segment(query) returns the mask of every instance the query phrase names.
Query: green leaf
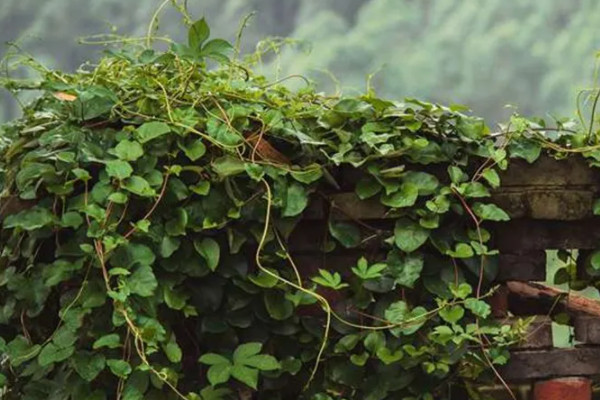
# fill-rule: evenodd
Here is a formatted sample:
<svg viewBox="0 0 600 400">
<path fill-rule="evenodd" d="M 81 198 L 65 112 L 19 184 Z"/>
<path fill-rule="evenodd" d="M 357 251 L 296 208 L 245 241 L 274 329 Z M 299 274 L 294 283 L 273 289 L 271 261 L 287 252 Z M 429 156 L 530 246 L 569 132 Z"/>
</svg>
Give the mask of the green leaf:
<svg viewBox="0 0 600 400">
<path fill-rule="evenodd" d="M 210 35 L 210 29 L 204 17 L 194 23 L 190 28 L 188 32 L 188 45 L 192 50 L 196 51 L 200 51 L 203 44 L 208 38 Z"/>
<path fill-rule="evenodd" d="M 160 255 L 164 258 L 168 258 L 180 247 L 181 243 L 180 239 L 170 236 L 164 236 L 161 242 L 160 249 Z"/>
<path fill-rule="evenodd" d="M 136 294 L 142 297 L 148 297 L 153 295 L 158 283 L 151 267 L 146 265 L 142 265 L 137 268 L 131 275 L 127 277 L 127 284 L 131 293 Z"/>
<path fill-rule="evenodd" d="M 288 300 L 285 297 L 280 291 L 276 290 L 272 290 L 264 292 L 263 299 L 264 304 L 269 316 L 275 320 L 280 321 L 286 320 L 292 316 L 294 308 L 292 303 Z"/>
<path fill-rule="evenodd" d="M 170 236 L 182 236 L 186 234 L 186 229 L 188 222 L 188 216 L 186 210 L 183 208 L 178 208 L 175 210 L 175 214 L 173 218 L 169 219 L 165 225 L 165 229 L 166 233 Z"/>
<path fill-rule="evenodd" d="M 114 177 L 120 180 L 122 180 L 132 175 L 133 169 L 129 163 L 125 161 L 121 160 L 111 160 L 106 163 L 106 171 L 109 176 Z"/>
<path fill-rule="evenodd" d="M 491 306 L 484 301 L 473 298 L 469 298 L 465 300 L 465 307 L 471 311 L 475 315 L 482 318 L 487 318 L 491 313 Z"/>
<path fill-rule="evenodd" d="M 366 350 L 368 350 L 371 354 L 375 354 L 380 348 L 385 347 L 386 343 L 386 339 L 384 334 L 380 331 L 372 331 L 365 337 L 364 342 L 364 346 Z"/>
<path fill-rule="evenodd" d="M 137 175 L 133 175 L 123 181 L 122 186 L 125 189 L 139 196 L 144 197 L 151 197 L 156 194 L 155 190 L 151 187 L 147 180 Z"/>
<path fill-rule="evenodd" d="M 409 336 L 413 334 L 421 328 L 427 321 L 427 310 L 423 307 L 419 306 L 412 309 L 406 318 L 405 325 L 401 328 L 391 332 L 397 336 L 399 331 L 404 335 Z"/>
<path fill-rule="evenodd" d="M 91 176 L 88 171 L 85 170 L 80 168 L 76 168 L 72 170 L 71 171 L 76 178 L 82 181 L 89 181 L 91 178 Z"/>
<path fill-rule="evenodd" d="M 74 117 L 80 120 L 90 120 L 109 113 L 113 107 L 118 101 L 118 99 L 114 92 L 105 87 L 99 86 L 89 86 L 83 90 L 79 90 L 77 97 L 72 103 Z"/>
<path fill-rule="evenodd" d="M 77 337 L 76 333 L 73 329 L 66 325 L 64 325 L 55 332 L 53 337 L 52 342 L 59 347 L 63 348 L 71 346 L 77 341 Z"/>
<path fill-rule="evenodd" d="M 386 365 L 389 365 L 398 361 L 403 358 L 403 353 L 401 349 L 398 349 L 392 353 L 391 350 L 386 347 L 378 348 L 376 356 Z"/>
<path fill-rule="evenodd" d="M 462 171 L 459 167 L 453 166 L 449 166 L 448 169 L 448 174 L 452 182 L 456 185 L 461 184 L 459 183 L 465 182 L 469 179 L 468 175 Z"/>
<path fill-rule="evenodd" d="M 457 122 L 458 133 L 465 139 L 474 141 L 479 140 L 489 134 L 489 129 L 481 118 L 466 116 L 461 116 Z"/>
<path fill-rule="evenodd" d="M 446 254 L 454 258 L 468 258 L 473 257 L 474 253 L 474 252 L 471 246 L 465 243 L 458 243 L 455 248 L 454 250 L 448 250 L 447 249 Z"/>
<path fill-rule="evenodd" d="M 335 290 L 339 290 L 340 289 L 348 286 L 348 284 L 342 283 L 340 273 L 336 272 L 332 274 L 328 271 L 323 269 L 319 269 L 320 276 L 311 278 L 312 281 L 322 286 L 331 288 Z"/>
<path fill-rule="evenodd" d="M 301 184 L 293 183 L 288 187 L 287 192 L 285 206 L 282 213 L 283 217 L 291 217 L 299 215 L 306 207 L 308 203 L 308 195 L 305 189 Z"/>
<path fill-rule="evenodd" d="M 209 194 L 211 185 L 209 181 L 201 181 L 194 185 L 190 186 L 189 188 L 195 193 L 201 196 L 205 196 Z"/>
<path fill-rule="evenodd" d="M 103 354 L 99 353 L 94 354 L 85 352 L 79 352 L 74 355 L 71 359 L 71 361 L 75 370 L 82 378 L 88 382 L 93 381 L 105 367 L 105 358 Z"/>
<path fill-rule="evenodd" d="M 600 251 L 598 250 L 592 253 L 590 257 L 590 264 L 593 270 L 596 271 L 600 271 Z"/>
<path fill-rule="evenodd" d="M 118 359 L 110 359 L 106 361 L 106 363 L 112 373 L 117 376 L 121 378 L 125 378 L 133 371 L 130 365 L 127 361 Z"/>
<path fill-rule="evenodd" d="M 260 353 L 262 349 L 262 343 L 258 342 L 248 342 L 250 343 L 245 343 L 238 346 L 234 352 L 233 357 L 234 363 L 238 363 L 243 362 L 243 360 L 249 357 L 256 355 Z"/>
<path fill-rule="evenodd" d="M 403 182 L 406 184 L 411 184 L 418 188 L 418 195 L 429 195 L 433 194 L 438 187 L 439 183 L 438 179 L 433 175 L 424 172 L 412 171 L 408 171 L 403 177 Z"/>
<path fill-rule="evenodd" d="M 261 371 L 269 371 L 276 370 L 281 368 L 281 366 L 277 359 L 270 355 L 256 355 L 244 359 L 242 362 L 244 365 L 255 368 Z"/>
<path fill-rule="evenodd" d="M 73 345 L 62 347 L 57 345 L 53 342 L 52 342 L 45 345 L 39 354 L 38 358 L 38 362 L 40 366 L 44 367 L 56 362 L 60 362 L 65 360 L 70 357 L 73 353 L 75 349 Z"/>
<path fill-rule="evenodd" d="M 243 383 L 256 390 L 257 390 L 259 370 L 251 368 L 239 364 L 235 364 L 231 369 L 231 374 L 234 378 Z"/>
<path fill-rule="evenodd" d="M 47 287 L 52 287 L 73 277 L 73 271 L 79 271 L 83 266 L 83 260 L 81 259 L 77 261 L 70 261 L 63 259 L 58 259 L 53 263 L 49 267 L 44 269 L 42 275 L 44 283 Z"/>
<path fill-rule="evenodd" d="M 350 360 L 353 364 L 358 366 L 360 367 L 364 366 L 369 358 L 369 354 L 365 352 L 361 353 L 363 354 L 355 354 L 351 355 Z"/>
<path fill-rule="evenodd" d="M 469 284 L 465 283 L 461 283 L 457 286 L 453 285 L 455 284 L 450 285 L 450 288 L 454 296 L 461 299 L 465 299 L 468 295 L 472 293 L 472 288 Z"/>
<path fill-rule="evenodd" d="M 185 292 L 180 289 L 175 289 L 171 287 L 165 285 L 163 288 L 163 295 L 166 305 L 170 308 L 176 310 L 183 310 L 187 303 L 189 296 Z"/>
<path fill-rule="evenodd" d="M 596 215 L 600 215 L 600 199 L 597 200 L 596 199 L 593 205 L 593 214 Z"/>
<path fill-rule="evenodd" d="M 371 266 L 367 266 L 367 260 L 362 256 L 358 261 L 356 267 L 352 267 L 351 269 L 356 276 L 363 280 L 373 279 L 377 278 L 381 276 L 381 272 L 385 270 L 388 266 L 384 263 L 378 263 Z"/>
<path fill-rule="evenodd" d="M 265 174 L 265 169 L 262 165 L 249 163 L 245 163 L 245 168 L 246 172 L 251 179 L 258 182 L 262 180 Z"/>
<path fill-rule="evenodd" d="M 487 182 L 494 188 L 498 188 L 500 185 L 500 179 L 495 169 L 488 168 L 483 171 L 482 175 Z"/>
<path fill-rule="evenodd" d="M 407 287 L 412 288 L 417 280 L 420 278 L 424 263 L 423 257 L 420 255 L 410 254 L 403 257 L 399 257 L 394 260 L 389 260 L 389 270 L 391 275 L 397 284 Z"/>
<path fill-rule="evenodd" d="M 380 183 L 372 176 L 365 176 L 359 180 L 356 186 L 355 191 L 358 197 L 362 200 L 364 200 L 374 196 L 381 191 L 382 187 Z"/>
<path fill-rule="evenodd" d="M 220 248 L 218 243 L 214 239 L 210 238 L 205 238 L 201 240 L 194 240 L 193 245 L 197 252 L 203 257 L 211 271 L 215 271 L 218 266 L 220 257 Z"/>
<path fill-rule="evenodd" d="M 54 214 L 47 209 L 39 207 L 35 207 L 30 209 L 22 211 L 17 214 L 9 215 L 5 218 L 3 225 L 5 229 L 14 228 L 20 228 L 28 231 L 32 231 L 53 224 L 55 220 Z"/>
<path fill-rule="evenodd" d="M 129 268 L 135 265 L 144 265 L 148 266 L 153 264 L 156 258 L 155 254 L 148 246 L 141 244 L 129 242 L 117 248 L 110 260 L 113 265 L 119 267 Z"/>
<path fill-rule="evenodd" d="M 385 194 L 381 196 L 381 203 L 387 206 L 394 208 L 400 208 L 409 207 L 414 205 L 418 197 L 419 193 L 419 187 L 412 183 L 403 183 L 399 191 L 391 194 Z"/>
<path fill-rule="evenodd" d="M 163 344 L 163 349 L 166 355 L 170 362 L 175 363 L 180 363 L 182 358 L 182 351 L 175 339 L 174 333 L 170 338 L 170 340 L 165 344 Z"/>
<path fill-rule="evenodd" d="M 228 364 L 228 365 L 232 363 L 226 358 L 218 354 L 214 353 L 208 353 L 203 355 L 199 358 L 199 362 L 203 364 L 210 365 Z"/>
<path fill-rule="evenodd" d="M 67 212 L 62 215 L 61 220 L 61 226 L 66 228 L 70 228 L 77 229 L 83 224 L 84 220 L 82 216 L 77 212 Z"/>
<path fill-rule="evenodd" d="M 335 353 L 343 353 L 347 352 L 352 351 L 359 342 L 361 337 L 357 334 L 350 334 L 342 337 L 336 344 L 334 349 Z"/>
<path fill-rule="evenodd" d="M 184 153 L 191 161 L 195 161 L 201 158 L 206 152 L 206 147 L 201 139 L 197 139 L 186 145 L 180 147 L 183 149 Z"/>
<path fill-rule="evenodd" d="M 361 234 L 360 230 L 357 226 L 350 223 L 335 221 L 330 221 L 329 226 L 329 231 L 332 236 L 336 239 L 346 248 L 350 248 L 358 246 L 361 240 Z"/>
<path fill-rule="evenodd" d="M 443 214 L 447 212 L 450 207 L 450 202 L 446 196 L 442 195 L 438 195 L 433 198 L 433 200 L 427 201 L 426 204 L 427 209 L 435 213 L 439 214 Z"/>
<path fill-rule="evenodd" d="M 396 324 L 402 323 L 406 318 L 409 312 L 407 303 L 403 301 L 398 301 L 393 303 L 386 309 L 384 314 L 386 319 L 390 322 Z"/>
<path fill-rule="evenodd" d="M 500 221 L 509 221 L 510 219 L 507 213 L 500 208 L 493 204 L 475 203 L 472 208 L 473 212 L 479 217 L 483 220 Z"/>
<path fill-rule="evenodd" d="M 345 98 L 340 100 L 334 105 L 333 109 L 337 112 L 343 114 L 356 114 L 361 113 L 370 108 L 371 106 L 367 103 L 361 100 L 353 98 Z"/>
<path fill-rule="evenodd" d="M 251 282 L 260 287 L 265 288 L 271 288 L 276 286 L 279 281 L 278 277 L 279 273 L 275 270 L 266 268 L 266 269 L 273 274 L 269 274 L 261 270 L 259 272 L 257 275 L 249 275 L 248 278 Z"/>
<path fill-rule="evenodd" d="M 228 381 L 231 375 L 232 365 L 229 363 L 222 363 L 220 364 L 212 365 L 207 372 L 207 376 L 208 380 L 212 386 L 215 386 Z"/>
<path fill-rule="evenodd" d="M 163 122 L 154 121 L 145 123 L 138 127 L 135 133 L 136 138 L 139 142 L 143 144 L 149 141 L 166 134 L 171 132 L 171 127 L 167 124 Z"/>
<path fill-rule="evenodd" d="M 93 344 L 92 348 L 95 350 L 103 347 L 107 347 L 111 349 L 117 348 L 121 348 L 120 336 L 115 333 L 111 334 L 105 335 L 96 340 Z"/>
<path fill-rule="evenodd" d="M 428 311 L 422 307 L 416 307 L 409 311 L 408 306 L 404 301 L 397 301 L 399 302 L 392 303 L 386 310 L 384 314 L 385 318 L 392 323 L 400 325 L 398 328 L 394 328 L 390 331 L 393 335 L 398 336 L 401 334 L 408 336 L 414 334 L 427 320 L 426 316 Z"/>
<path fill-rule="evenodd" d="M 240 133 L 236 131 L 231 129 L 230 126 L 223 122 L 216 116 L 208 119 L 206 126 L 207 133 L 219 143 L 225 146 L 235 146 L 243 142 L 244 138 Z"/>
<path fill-rule="evenodd" d="M 312 164 L 301 170 L 291 170 L 290 175 L 296 180 L 300 182 L 305 184 L 309 184 L 317 181 L 323 176 L 322 167 L 318 164 Z"/>
<path fill-rule="evenodd" d="M 108 200 L 114 203 L 119 204 L 123 204 L 127 203 L 128 198 L 126 194 L 121 192 L 114 192 L 109 195 Z"/>
<path fill-rule="evenodd" d="M 422 227 L 417 223 L 411 220 L 404 218 L 397 220 L 394 231 L 394 240 L 397 247 L 406 252 L 409 253 L 414 251 L 423 245 L 427 240 L 429 236 L 429 230 Z"/>
<path fill-rule="evenodd" d="M 228 156 L 223 156 L 213 161 L 212 166 L 213 170 L 222 178 L 236 175 L 241 173 L 245 171 L 245 164 L 241 159 Z"/>
<path fill-rule="evenodd" d="M 447 322 L 452 324 L 456 324 L 464 315 L 464 309 L 458 305 L 453 306 L 448 306 L 439 311 L 440 317 Z"/>
<path fill-rule="evenodd" d="M 508 149 L 512 157 L 522 158 L 526 160 L 530 164 L 536 161 L 539 157 L 541 153 L 542 147 L 541 143 L 537 141 L 530 139 L 522 138 L 517 139 L 519 140 L 510 140 L 509 143 Z"/>
<path fill-rule="evenodd" d="M 462 195 L 466 198 L 477 198 L 490 197 L 490 192 L 484 185 L 479 182 L 470 182 L 461 184 L 460 189 Z"/>
<path fill-rule="evenodd" d="M 114 154 L 122 160 L 129 161 L 134 161 L 141 157 L 144 153 L 142 146 L 139 142 L 126 140 L 121 140 L 114 150 Z"/>
<path fill-rule="evenodd" d="M 214 39 L 209 41 L 203 46 L 202 51 L 202 55 L 225 63 L 228 59 L 228 53 L 233 52 L 233 47 L 230 43 L 225 40 L 221 39 Z"/>
<path fill-rule="evenodd" d="M 24 336 L 18 335 L 10 342 L 6 344 L 6 353 L 9 357 L 10 363 L 13 367 L 17 367 L 23 363 L 37 356 L 41 350 L 41 346 L 37 344 L 31 345 L 27 339 Z"/>
</svg>

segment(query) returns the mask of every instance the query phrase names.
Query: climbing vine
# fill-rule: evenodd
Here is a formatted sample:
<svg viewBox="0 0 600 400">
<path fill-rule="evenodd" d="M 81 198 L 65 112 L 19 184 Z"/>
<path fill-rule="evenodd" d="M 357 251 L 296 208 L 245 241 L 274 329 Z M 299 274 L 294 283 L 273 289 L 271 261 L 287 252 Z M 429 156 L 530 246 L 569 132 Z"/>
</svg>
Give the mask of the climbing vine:
<svg viewBox="0 0 600 400">
<path fill-rule="evenodd" d="M 0 351 L 3 355 L 0 379 L 7 399 L 228 399 L 249 398 L 270 399 L 445 399 L 458 387 L 471 391 L 472 383 L 501 378 L 496 368 L 508 362 L 508 348 L 522 337 L 526 323 L 509 325 L 495 322 L 486 299 L 493 291 L 497 253 L 487 224 L 509 220 L 507 213 L 489 201 L 491 191 L 500 186 L 499 174 L 515 156 L 533 162 L 544 151 L 559 157 L 579 151 L 595 162 L 600 158 L 592 124 L 582 128 L 559 120 L 553 128 L 516 116 L 496 134 L 460 106 L 446 107 L 411 99 L 399 103 L 378 98 L 371 92 L 355 97 L 328 97 L 309 85 L 295 92 L 252 72 L 252 63 L 240 60 L 235 47 L 222 39 L 212 39 L 204 19 L 189 24 L 188 43 L 170 43 L 164 52 L 153 49 L 152 24 L 146 38 L 126 38 L 97 63 L 72 74 L 48 70 L 28 57 L 5 60 L 5 68 L 30 66 L 41 74 L 37 82 L 3 78 L 2 85 L 12 91 L 37 90 L 41 95 L 23 109 L 24 116 L 0 127 L 2 211 L 0 274 Z M 384 209 L 384 218 L 375 222 L 340 214 L 334 198 L 343 192 Z M 297 242 L 307 240 L 325 261 L 323 268 L 309 268 L 297 261 Z M 351 265 L 329 262 L 341 254 L 352 255 Z M 311 235 L 315 227 L 325 233 L 321 239 Z"/>
</svg>

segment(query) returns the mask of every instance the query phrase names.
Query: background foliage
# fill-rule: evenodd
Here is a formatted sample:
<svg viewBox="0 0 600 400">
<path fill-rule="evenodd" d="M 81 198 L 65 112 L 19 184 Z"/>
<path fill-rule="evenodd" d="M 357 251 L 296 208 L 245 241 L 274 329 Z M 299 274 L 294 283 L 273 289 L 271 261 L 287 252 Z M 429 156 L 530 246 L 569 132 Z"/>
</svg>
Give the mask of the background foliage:
<svg viewBox="0 0 600 400">
<path fill-rule="evenodd" d="M 287 36 L 307 41 L 305 45 L 283 51 L 280 74 L 299 73 L 308 75 L 320 81 L 322 89 L 334 91 L 335 85 L 323 70 L 329 70 L 339 79 L 346 92 L 352 93 L 353 88 L 364 90 L 367 75 L 378 71 L 372 83 L 385 97 L 412 96 L 448 104 L 454 102 L 470 105 L 476 113 L 493 122 L 502 120 L 511 113 L 502 109 L 505 104 L 516 104 L 524 115 L 572 114 L 578 89 L 591 83 L 595 52 L 600 39 L 595 23 L 600 17 L 600 4 L 593 0 L 549 0 L 524 2 L 517 0 L 444 0 L 440 1 L 424 0 L 189 0 L 190 9 L 197 15 L 207 15 L 216 34 L 231 40 L 241 18 L 250 11 L 258 11 L 244 36 L 245 49 L 250 50 L 266 36 Z M 21 39 L 21 44 L 47 64 L 63 70 L 74 70 L 85 60 L 97 58 L 98 47 L 77 46 L 76 37 L 109 31 L 108 21 L 125 33 L 142 33 L 150 15 L 159 2 L 155 0 L 137 0 L 135 6 L 116 0 L 5 0 L 0 11 L 0 41 Z M 162 27 L 176 39 L 184 37 L 175 12 L 164 17 Z M 16 115 L 15 105 L 5 97 L 0 108 L 0 118 Z M 271 58 L 267 58 L 267 70 L 274 74 L 278 67 Z M 311 46 L 312 54 L 304 52 Z"/>
</svg>

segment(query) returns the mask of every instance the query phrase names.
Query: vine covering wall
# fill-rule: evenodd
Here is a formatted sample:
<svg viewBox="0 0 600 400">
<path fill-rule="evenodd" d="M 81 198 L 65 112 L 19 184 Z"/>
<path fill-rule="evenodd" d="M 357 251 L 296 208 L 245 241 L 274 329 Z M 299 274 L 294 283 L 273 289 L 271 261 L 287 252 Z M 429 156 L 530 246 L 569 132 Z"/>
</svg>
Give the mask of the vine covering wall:
<svg viewBox="0 0 600 400">
<path fill-rule="evenodd" d="M 356 97 L 328 97 L 309 85 L 295 93 L 252 72 L 252 66 L 239 60 L 235 47 L 221 39 L 212 39 L 205 20 L 190 22 L 188 43 L 171 43 L 165 52 L 153 51 L 151 35 L 141 41 L 125 38 L 121 48 L 109 52 L 92 68 L 72 74 L 49 70 L 27 57 L 14 61 L 39 71 L 40 82 L 5 80 L 8 90 L 38 89 L 42 95 L 24 109 L 24 117 L 2 125 L 1 150 L 2 218 L 0 272 L 0 350 L 4 355 L 0 380 L 8 399 L 234 399 L 238 398 L 283 399 L 448 399 L 453 386 L 466 388 L 497 376 L 497 367 L 508 362 L 508 347 L 520 338 L 524 325 L 502 325 L 492 320 L 486 298 L 493 290 L 495 252 L 487 223 L 507 221 L 510 217 L 487 198 L 501 183 L 498 173 L 515 157 L 532 162 L 544 151 L 561 158 L 572 152 L 583 153 L 594 166 L 599 158 L 593 127 L 560 122 L 552 127 L 516 116 L 501 131 L 492 133 L 485 123 L 459 107 L 446 107 L 410 99 L 400 102 L 378 99 L 372 91 Z M 298 236 L 315 200 L 327 205 L 322 216 L 309 224 L 328 233 L 318 245 L 322 254 L 357 254 L 352 266 L 331 265 L 315 272 L 297 265 L 290 237 Z M 351 189 L 359 200 L 376 199 L 390 213 L 387 225 L 336 217 L 329 195 Z"/>
</svg>

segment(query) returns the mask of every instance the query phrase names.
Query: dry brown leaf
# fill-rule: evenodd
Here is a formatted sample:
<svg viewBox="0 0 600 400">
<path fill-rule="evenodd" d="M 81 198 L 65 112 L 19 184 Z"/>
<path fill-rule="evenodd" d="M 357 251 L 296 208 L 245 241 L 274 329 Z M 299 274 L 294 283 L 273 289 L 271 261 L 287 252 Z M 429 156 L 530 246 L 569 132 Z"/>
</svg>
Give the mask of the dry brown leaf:
<svg viewBox="0 0 600 400">
<path fill-rule="evenodd" d="M 290 160 L 284 155 L 272 146 L 263 136 L 259 135 L 254 135 L 247 138 L 248 143 L 251 144 L 253 153 L 256 153 L 263 160 L 279 164 L 291 164 Z"/>
<path fill-rule="evenodd" d="M 73 95 L 63 92 L 56 92 L 52 95 L 56 98 L 62 101 L 66 101 L 71 102 L 76 100 L 77 98 L 77 96 Z"/>
</svg>

